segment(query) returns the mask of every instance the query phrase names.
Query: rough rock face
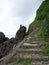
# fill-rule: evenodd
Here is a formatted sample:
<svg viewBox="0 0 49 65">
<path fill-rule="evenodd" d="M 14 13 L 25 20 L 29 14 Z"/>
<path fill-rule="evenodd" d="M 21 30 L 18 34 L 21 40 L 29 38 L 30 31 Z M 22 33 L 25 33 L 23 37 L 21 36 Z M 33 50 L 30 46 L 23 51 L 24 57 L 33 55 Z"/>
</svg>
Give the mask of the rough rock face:
<svg viewBox="0 0 49 65">
<path fill-rule="evenodd" d="M 12 48 L 16 45 L 17 45 L 17 43 L 21 41 L 24 37 L 26 33 L 26 27 L 24 26 L 20 26 L 20 28 L 17 32 L 15 38 L 8 39 L 10 38 L 6 37 L 5 36 L 3 32 L 0 32 L 0 58 L 1 58 L 8 54 Z"/>
<path fill-rule="evenodd" d="M 8 41 L 4 41 L 6 42 L 0 43 L 0 58 L 1 58 L 7 54 L 7 52 L 9 52 L 12 47 L 10 42 Z"/>
<path fill-rule="evenodd" d="M 5 55 L 6 55 L 5 49 L 8 49 L 6 48 L 7 44 L 5 44 L 5 41 L 9 40 L 9 38 L 5 37 L 4 33 L 2 32 L 0 32 L 0 58 L 1 58 Z M 8 42 L 6 42 L 6 43 L 7 43 Z"/>
<path fill-rule="evenodd" d="M 21 41 L 24 37 L 26 34 L 26 27 L 21 25 L 20 26 L 20 27 L 16 34 L 15 38 L 19 41 Z"/>
<path fill-rule="evenodd" d="M 5 40 L 5 36 L 3 32 L 0 32 L 0 43 L 4 42 Z"/>
<path fill-rule="evenodd" d="M 0 32 L 0 58 L 1 58 L 9 53 L 10 51 L 13 47 L 16 42 L 15 39 L 15 38 L 8 39 L 10 38 L 6 37 L 5 37 L 4 33 Z M 15 43 L 14 43 L 14 42 L 15 42 Z"/>
<path fill-rule="evenodd" d="M 1 58 L 9 53 L 12 48 L 13 48 L 14 44 L 16 44 L 17 43 L 15 39 L 16 38 L 12 38 L 8 40 L 3 42 L 4 43 L 0 43 L 0 58 Z"/>
</svg>

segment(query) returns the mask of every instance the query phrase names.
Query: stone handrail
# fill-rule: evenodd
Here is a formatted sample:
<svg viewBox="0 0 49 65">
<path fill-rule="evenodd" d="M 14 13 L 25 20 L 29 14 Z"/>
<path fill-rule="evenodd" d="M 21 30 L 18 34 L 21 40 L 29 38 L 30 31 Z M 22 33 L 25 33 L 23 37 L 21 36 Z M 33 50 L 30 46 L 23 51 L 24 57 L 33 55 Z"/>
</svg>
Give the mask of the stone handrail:
<svg viewBox="0 0 49 65">
<path fill-rule="evenodd" d="M 31 33 L 23 39 L 24 40 L 19 43 L 18 44 L 13 50 L 12 48 L 12 50 L 9 54 L 4 57 L 0 59 L 0 65 L 4 65 L 2 64 L 6 65 L 7 65 L 7 64 L 12 58 L 16 53 L 18 48 L 26 41 L 27 37 L 28 37 L 32 34 L 36 32 L 38 29 L 35 30 L 35 31 Z"/>
<path fill-rule="evenodd" d="M 11 50 L 13 51 L 4 57 L 0 59 L 0 65 L 4 65 L 2 64 L 6 65 L 12 58 L 15 54 L 18 48 L 24 43 L 25 39 L 24 37 L 24 40 L 22 42 L 18 43 L 18 45 L 13 49 Z"/>
</svg>

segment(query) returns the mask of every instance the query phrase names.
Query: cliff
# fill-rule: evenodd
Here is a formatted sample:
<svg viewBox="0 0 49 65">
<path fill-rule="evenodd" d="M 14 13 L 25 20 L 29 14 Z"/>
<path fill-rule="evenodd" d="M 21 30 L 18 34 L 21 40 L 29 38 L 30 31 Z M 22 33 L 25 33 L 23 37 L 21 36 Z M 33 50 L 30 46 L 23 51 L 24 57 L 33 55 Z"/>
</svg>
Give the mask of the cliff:
<svg viewBox="0 0 49 65">
<path fill-rule="evenodd" d="M 38 33 L 38 35 L 44 37 L 42 36 L 46 37 L 45 36 L 49 37 L 49 0 L 47 0 L 43 1 L 43 2 L 40 6 L 36 13 L 36 17 L 34 21 L 29 25 L 28 33 L 31 33 L 33 31 L 33 27 L 39 28 Z"/>
</svg>

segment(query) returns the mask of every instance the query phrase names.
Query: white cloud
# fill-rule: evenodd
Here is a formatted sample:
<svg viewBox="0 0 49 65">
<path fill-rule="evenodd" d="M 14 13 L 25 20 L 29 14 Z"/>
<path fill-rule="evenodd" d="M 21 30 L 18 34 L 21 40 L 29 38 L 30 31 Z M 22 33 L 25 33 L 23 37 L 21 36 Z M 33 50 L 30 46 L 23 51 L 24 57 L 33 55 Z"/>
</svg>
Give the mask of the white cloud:
<svg viewBox="0 0 49 65">
<path fill-rule="evenodd" d="M 29 24 L 34 20 L 36 13 L 36 11 L 42 2 L 44 0 L 37 0 L 39 1 L 35 0 L 0 0 L 0 31 L 4 32 L 6 35 L 7 36 L 9 37 L 10 34 L 10 37 L 15 35 L 15 34 L 18 29 L 20 24 L 22 24 L 26 26 L 28 29 Z"/>
<path fill-rule="evenodd" d="M 14 36 L 16 32 L 19 28 L 19 25 L 17 23 L 16 25 L 12 23 L 15 23 L 13 22 L 14 18 L 8 17 L 0 17 L 1 18 L 0 21 L 0 31 L 4 32 L 6 35 L 6 36 L 10 37 L 7 35 L 11 35 Z"/>
</svg>

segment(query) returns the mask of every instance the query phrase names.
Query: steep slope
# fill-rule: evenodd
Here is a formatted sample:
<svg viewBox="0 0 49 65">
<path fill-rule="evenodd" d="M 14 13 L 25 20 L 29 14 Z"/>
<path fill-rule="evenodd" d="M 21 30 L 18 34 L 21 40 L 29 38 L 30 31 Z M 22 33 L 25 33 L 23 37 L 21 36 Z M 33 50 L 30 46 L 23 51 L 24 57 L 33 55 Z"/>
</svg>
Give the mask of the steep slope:
<svg viewBox="0 0 49 65">
<path fill-rule="evenodd" d="M 28 33 L 32 32 L 33 30 L 32 31 L 33 27 L 33 26 L 39 28 L 38 35 L 41 36 L 45 36 L 49 37 L 49 0 L 44 0 L 46 1 L 42 1 L 44 2 L 42 3 L 37 11 L 37 14 L 35 19 L 34 22 L 32 22 L 29 26 Z"/>
</svg>

